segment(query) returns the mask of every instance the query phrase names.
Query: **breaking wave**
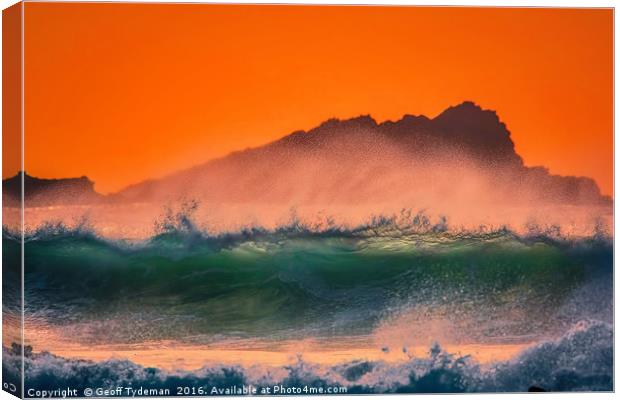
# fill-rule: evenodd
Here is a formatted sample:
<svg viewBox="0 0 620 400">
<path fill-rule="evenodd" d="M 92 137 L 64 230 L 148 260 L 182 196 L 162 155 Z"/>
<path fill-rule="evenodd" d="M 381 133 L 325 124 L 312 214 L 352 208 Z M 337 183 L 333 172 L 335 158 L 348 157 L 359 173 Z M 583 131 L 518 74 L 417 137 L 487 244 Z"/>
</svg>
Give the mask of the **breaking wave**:
<svg viewBox="0 0 620 400">
<path fill-rule="evenodd" d="M 155 235 L 140 241 L 113 240 L 99 236 L 86 219 L 70 226 L 60 223 L 47 223 L 25 233 L 26 324 L 60 330 L 78 345 L 123 344 L 164 341 L 201 345 L 247 339 L 295 340 L 309 338 L 367 337 L 382 331 L 388 339 L 399 335 L 418 340 L 434 318 L 444 318 L 453 329 L 452 343 L 504 343 L 512 340 L 538 343 L 509 362 L 487 365 L 431 347 L 427 358 L 411 357 L 406 363 L 362 360 L 332 366 L 312 364 L 302 358 L 285 367 L 210 365 L 196 371 L 170 371 L 143 367 L 126 360 L 98 362 L 62 358 L 53 354 L 26 349 L 26 372 L 28 388 L 45 389 L 67 385 L 82 390 L 87 387 L 138 386 L 173 389 L 179 386 L 300 385 L 345 387 L 348 393 L 526 391 L 533 386 L 555 391 L 612 390 L 613 338 L 613 240 L 603 225 L 595 224 L 590 236 L 568 236 L 555 226 L 542 227 L 533 223 L 518 233 L 506 227 L 453 228 L 444 217 L 433 220 L 424 214 L 405 211 L 393 216 L 378 216 L 357 227 L 340 226 L 328 217 L 304 222 L 293 213 L 289 221 L 275 228 L 252 227 L 214 235 L 198 225 L 191 216 L 195 205 L 189 202 L 180 211 L 166 210 L 155 224 Z M 21 275 L 21 237 L 5 227 L 3 231 L 4 312 L 10 317 L 21 294 L 15 291 Z M 21 348 L 3 348 L 5 377 L 17 376 Z"/>
</svg>

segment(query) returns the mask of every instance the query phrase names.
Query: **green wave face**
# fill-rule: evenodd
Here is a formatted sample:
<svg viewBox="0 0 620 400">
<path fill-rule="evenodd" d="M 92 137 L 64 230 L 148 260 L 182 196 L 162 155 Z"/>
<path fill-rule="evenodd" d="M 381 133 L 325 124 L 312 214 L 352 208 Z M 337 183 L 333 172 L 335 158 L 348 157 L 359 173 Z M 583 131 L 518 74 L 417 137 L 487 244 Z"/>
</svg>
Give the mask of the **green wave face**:
<svg viewBox="0 0 620 400">
<path fill-rule="evenodd" d="M 76 340 L 126 343 L 148 339 L 213 340 L 224 337 L 247 338 L 291 338 L 366 334 L 396 315 L 421 309 L 455 319 L 481 341 L 500 332 L 506 335 L 539 335 L 566 329 L 566 325 L 585 317 L 611 318 L 611 292 L 612 248 L 608 241 L 590 240 L 559 242 L 544 238 L 524 240 L 509 234 L 490 236 L 454 236 L 428 233 L 423 235 L 376 237 L 276 235 L 234 241 L 194 240 L 172 236 L 161 236 L 138 246 L 117 245 L 89 236 L 69 235 L 26 242 L 25 270 L 27 319 L 53 325 L 83 327 Z M 593 309 L 569 306 L 576 296 L 597 306 Z M 9 250 L 18 243 L 4 237 L 5 254 L 18 254 Z"/>
</svg>

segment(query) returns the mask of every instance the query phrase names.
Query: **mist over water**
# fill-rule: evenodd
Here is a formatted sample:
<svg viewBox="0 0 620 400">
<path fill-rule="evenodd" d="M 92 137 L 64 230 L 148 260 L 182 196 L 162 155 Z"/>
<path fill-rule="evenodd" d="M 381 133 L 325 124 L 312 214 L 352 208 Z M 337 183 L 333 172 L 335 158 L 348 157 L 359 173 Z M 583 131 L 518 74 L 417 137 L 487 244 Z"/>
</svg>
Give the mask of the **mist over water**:
<svg viewBox="0 0 620 400">
<path fill-rule="evenodd" d="M 99 236 L 146 239 L 157 233 L 153 228 L 153 220 L 159 217 L 164 207 L 179 208 L 181 203 L 194 201 L 200 204 L 193 217 L 198 227 L 211 233 L 234 232 L 245 228 L 260 227 L 273 230 L 288 223 L 293 209 L 301 221 L 312 224 L 318 218 L 329 219 L 339 226 L 351 229 L 366 223 L 373 217 L 398 215 L 404 210 L 423 212 L 432 219 L 446 218 L 452 227 L 475 231 L 479 226 L 498 228 L 504 227 L 523 234 L 525 225 L 558 226 L 565 234 L 588 235 L 596 223 L 612 224 L 612 198 L 601 194 L 596 182 L 589 178 L 553 175 L 546 168 L 526 166 L 515 150 L 510 134 L 495 112 L 482 109 L 470 101 L 446 110 L 434 119 L 407 115 L 398 121 L 379 123 L 367 116 L 344 120 L 331 119 L 306 132 L 296 132 L 263 146 L 236 152 L 160 179 L 137 183 L 109 196 L 97 195 L 84 179 L 71 183 L 72 191 L 64 187 L 70 182 L 57 183 L 29 178 L 26 188 L 26 226 L 32 230 L 47 222 L 59 221 L 67 226 L 86 216 Z M 11 206 L 11 193 L 19 194 L 19 179 L 5 181 L 5 204 Z M 20 210 L 8 208 L 7 216 Z"/>
</svg>

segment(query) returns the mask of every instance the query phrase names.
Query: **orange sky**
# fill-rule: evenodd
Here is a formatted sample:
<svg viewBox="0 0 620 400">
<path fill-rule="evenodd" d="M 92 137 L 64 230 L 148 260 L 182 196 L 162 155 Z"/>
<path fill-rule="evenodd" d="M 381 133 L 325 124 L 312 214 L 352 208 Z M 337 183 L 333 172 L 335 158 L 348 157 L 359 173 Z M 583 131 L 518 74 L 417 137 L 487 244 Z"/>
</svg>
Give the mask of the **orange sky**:
<svg viewBox="0 0 620 400">
<path fill-rule="evenodd" d="M 263 144 L 298 129 L 308 129 L 331 117 L 346 118 L 368 113 L 380 120 L 400 118 L 405 113 L 433 115 L 466 99 L 497 111 L 510 130 L 517 149 L 528 165 L 547 165 L 553 173 L 592 176 L 609 195 L 613 187 L 613 11 L 609 10 L 264 6 L 26 3 L 25 8 L 25 162 L 27 173 L 42 177 L 90 176 L 100 192 L 114 191 L 132 183 L 188 167 L 237 149 Z M 4 168 L 3 177 L 14 174 L 17 168 Z"/>
</svg>

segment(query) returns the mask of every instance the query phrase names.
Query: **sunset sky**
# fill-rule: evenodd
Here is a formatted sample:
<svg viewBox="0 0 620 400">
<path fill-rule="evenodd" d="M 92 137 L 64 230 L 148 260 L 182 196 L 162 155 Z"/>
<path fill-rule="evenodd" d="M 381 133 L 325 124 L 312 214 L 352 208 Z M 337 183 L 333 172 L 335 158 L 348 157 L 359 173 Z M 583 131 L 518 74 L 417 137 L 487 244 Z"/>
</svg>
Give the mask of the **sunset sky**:
<svg viewBox="0 0 620 400">
<path fill-rule="evenodd" d="M 467 99 L 499 112 L 527 165 L 546 165 L 552 173 L 594 177 L 606 195 L 613 190 L 613 10 L 380 7 L 341 7 L 213 5 L 25 3 L 25 164 L 27 173 L 40 177 L 90 176 L 99 192 L 107 193 L 148 178 L 158 177 L 240 149 L 263 144 L 299 129 L 310 129 L 329 117 L 348 118 L 368 113 L 378 120 L 399 119 L 404 113 L 432 116 Z M 2 170 L 5 178 L 16 173 L 18 166 Z"/>
</svg>

